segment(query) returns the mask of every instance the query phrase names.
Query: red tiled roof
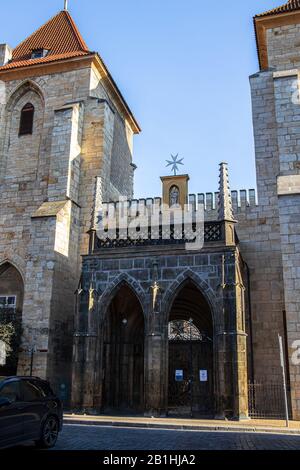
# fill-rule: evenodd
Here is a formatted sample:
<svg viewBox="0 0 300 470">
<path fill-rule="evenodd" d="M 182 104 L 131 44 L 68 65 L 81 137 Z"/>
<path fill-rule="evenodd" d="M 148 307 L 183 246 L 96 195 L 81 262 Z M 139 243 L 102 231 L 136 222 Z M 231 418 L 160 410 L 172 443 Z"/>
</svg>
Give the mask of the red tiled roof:
<svg viewBox="0 0 300 470">
<path fill-rule="evenodd" d="M 300 10 L 300 0 L 289 0 L 288 2 L 283 5 L 273 9 L 257 15 L 254 17 L 256 18 L 278 14 L 290 12 L 297 10 Z"/>
<path fill-rule="evenodd" d="M 88 55 L 91 53 L 83 39 L 70 14 L 66 11 L 61 11 L 20 44 L 13 50 L 12 60 L 4 66 L 0 67 L 0 71 L 10 69 L 39 64 Z M 32 51 L 38 49 L 45 49 L 50 50 L 44 58 L 31 59 Z"/>
</svg>

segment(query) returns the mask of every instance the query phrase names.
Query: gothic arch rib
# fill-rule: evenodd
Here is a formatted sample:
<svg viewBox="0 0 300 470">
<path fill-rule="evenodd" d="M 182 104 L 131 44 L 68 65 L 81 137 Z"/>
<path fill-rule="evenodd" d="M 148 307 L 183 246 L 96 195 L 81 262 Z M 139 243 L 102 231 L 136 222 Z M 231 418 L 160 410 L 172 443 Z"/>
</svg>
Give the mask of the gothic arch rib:
<svg viewBox="0 0 300 470">
<path fill-rule="evenodd" d="M 218 309 L 217 304 L 217 300 L 215 294 L 211 288 L 206 281 L 199 276 L 199 275 L 189 268 L 188 268 L 177 276 L 177 277 L 167 289 L 164 295 L 162 302 L 162 311 L 166 321 L 168 320 L 171 308 L 176 297 L 187 281 L 192 281 L 199 290 L 205 299 L 210 308 L 212 316 L 213 322 L 215 325 L 216 323 Z"/>
<path fill-rule="evenodd" d="M 14 267 L 20 274 L 22 278 L 24 286 L 25 286 L 25 270 L 26 268 L 25 263 L 19 255 L 12 254 L 11 256 L 3 259 L 0 259 L 0 269 L 6 264 L 8 264 Z"/>
<path fill-rule="evenodd" d="M 44 108 L 44 94 L 42 90 L 39 85 L 35 82 L 31 80 L 26 79 L 20 84 L 11 92 L 7 101 L 6 108 L 7 112 L 9 112 L 13 109 L 15 105 L 24 95 L 30 91 L 31 91 L 35 93 L 39 96 Z"/>
<path fill-rule="evenodd" d="M 98 303 L 98 311 L 102 319 L 104 319 L 106 315 L 111 302 L 121 287 L 125 285 L 134 293 L 139 301 L 145 318 L 146 304 L 146 296 L 144 291 L 140 285 L 140 283 L 131 276 L 126 273 L 121 273 L 113 280 L 100 297 Z"/>
</svg>

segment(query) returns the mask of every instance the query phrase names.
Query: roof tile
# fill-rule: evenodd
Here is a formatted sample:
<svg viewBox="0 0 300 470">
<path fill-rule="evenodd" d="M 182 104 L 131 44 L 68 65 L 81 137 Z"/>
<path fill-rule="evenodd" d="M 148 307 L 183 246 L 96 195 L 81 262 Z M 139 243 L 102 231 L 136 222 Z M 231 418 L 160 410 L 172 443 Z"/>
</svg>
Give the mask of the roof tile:
<svg viewBox="0 0 300 470">
<path fill-rule="evenodd" d="M 285 13 L 297 10 L 300 10 L 300 0 L 289 0 L 287 3 L 271 10 L 269 10 L 261 14 L 256 15 L 255 18 L 263 17 L 278 14 Z"/>
</svg>

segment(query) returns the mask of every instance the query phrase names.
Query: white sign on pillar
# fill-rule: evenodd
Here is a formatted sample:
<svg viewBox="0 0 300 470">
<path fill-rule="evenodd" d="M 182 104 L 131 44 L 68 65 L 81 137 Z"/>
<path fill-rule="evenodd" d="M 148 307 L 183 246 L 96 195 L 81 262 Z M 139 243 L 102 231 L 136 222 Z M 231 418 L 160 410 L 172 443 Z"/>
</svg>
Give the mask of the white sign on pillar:
<svg viewBox="0 0 300 470">
<path fill-rule="evenodd" d="M 207 382 L 208 380 L 208 371 L 206 370 L 200 370 L 199 373 L 200 382 Z"/>
<path fill-rule="evenodd" d="M 175 373 L 175 381 L 178 382 L 182 382 L 184 379 L 184 371 L 182 370 L 176 370 Z"/>
</svg>

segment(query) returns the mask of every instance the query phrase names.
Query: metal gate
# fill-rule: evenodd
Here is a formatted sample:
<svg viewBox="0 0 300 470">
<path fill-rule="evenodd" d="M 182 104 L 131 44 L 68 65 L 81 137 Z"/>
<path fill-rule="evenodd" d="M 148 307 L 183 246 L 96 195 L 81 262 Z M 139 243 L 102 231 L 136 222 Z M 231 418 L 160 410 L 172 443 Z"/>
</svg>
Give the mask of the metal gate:
<svg viewBox="0 0 300 470">
<path fill-rule="evenodd" d="M 250 418 L 263 419 L 285 419 L 285 403 L 284 392 L 282 383 L 261 383 L 255 382 L 248 384 L 249 413 Z"/>
<path fill-rule="evenodd" d="M 212 340 L 202 333 L 192 324 L 186 321 L 170 322 L 169 329 L 169 374 L 168 397 L 168 409 L 169 415 L 191 417 L 209 417 L 213 415 L 214 406 L 213 383 L 213 349 Z"/>
</svg>

